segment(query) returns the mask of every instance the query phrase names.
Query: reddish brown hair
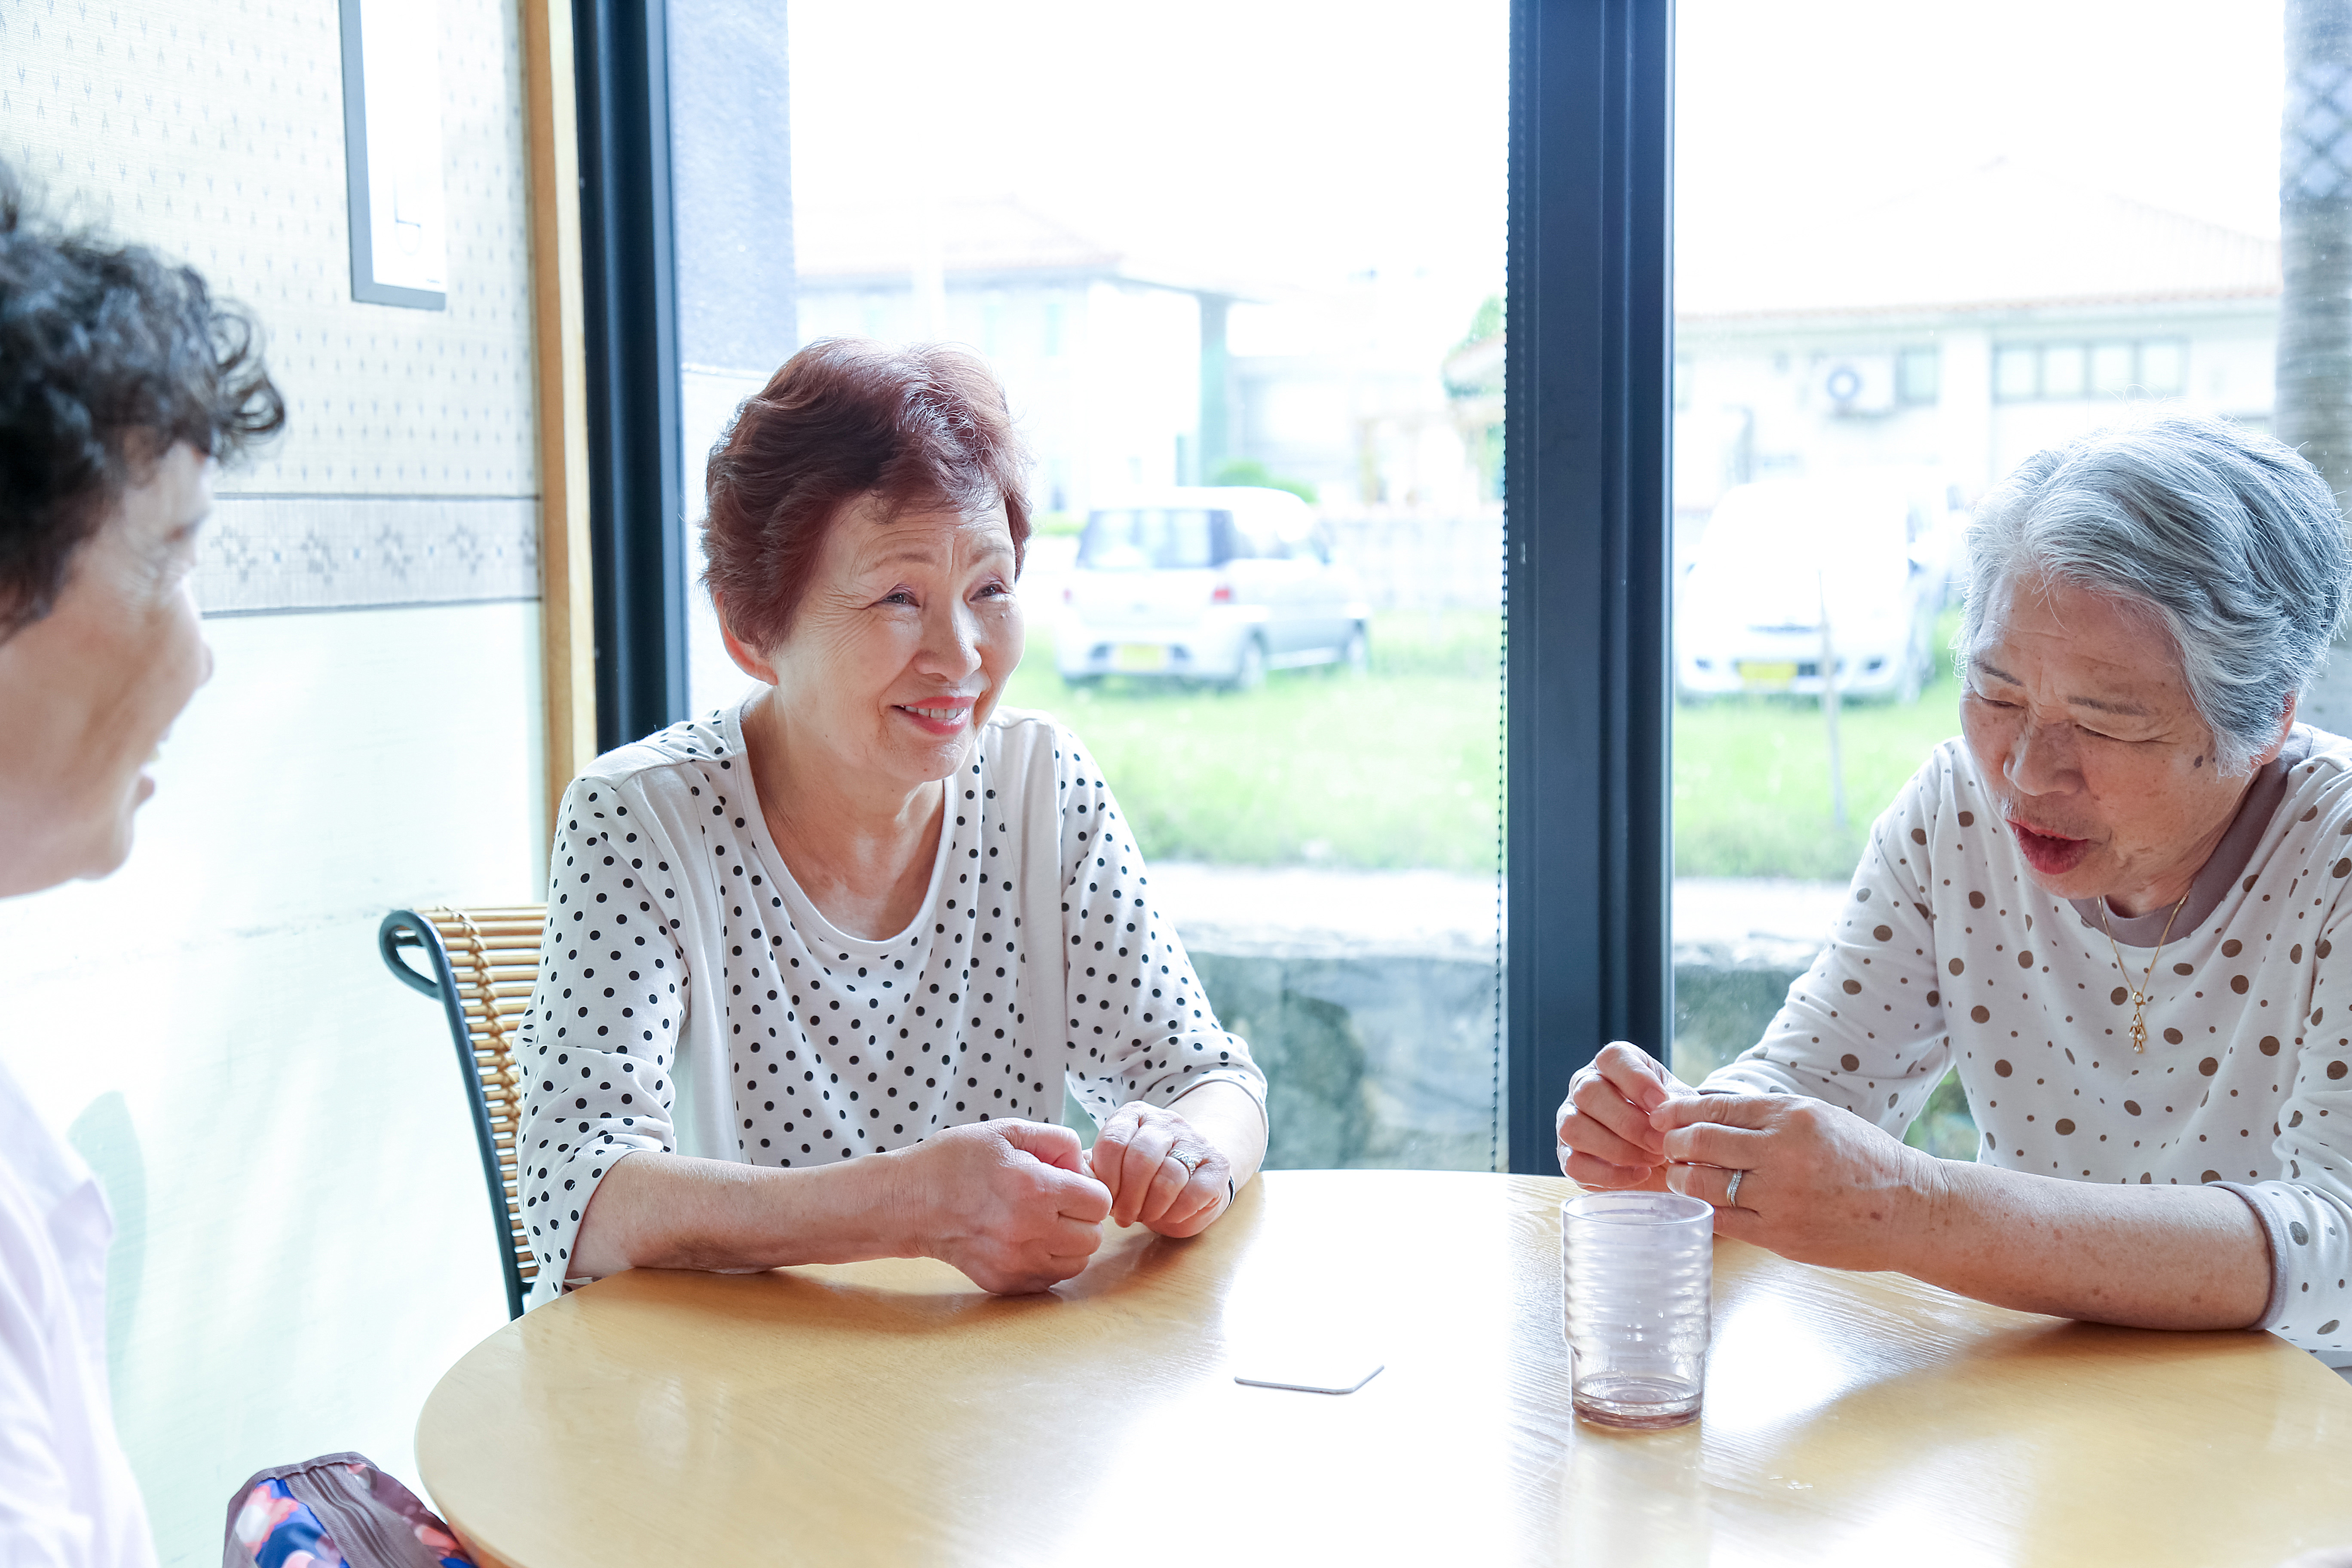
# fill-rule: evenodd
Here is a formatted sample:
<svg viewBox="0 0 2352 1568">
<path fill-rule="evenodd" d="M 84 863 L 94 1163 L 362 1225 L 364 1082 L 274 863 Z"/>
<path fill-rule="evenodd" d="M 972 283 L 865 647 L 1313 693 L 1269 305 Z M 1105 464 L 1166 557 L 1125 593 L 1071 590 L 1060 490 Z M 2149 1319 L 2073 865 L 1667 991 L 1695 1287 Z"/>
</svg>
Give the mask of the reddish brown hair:
<svg viewBox="0 0 2352 1568">
<path fill-rule="evenodd" d="M 846 503 L 871 494 L 893 508 L 940 504 L 968 514 L 1003 502 L 1019 570 L 1031 526 L 1023 477 L 1027 458 L 1010 420 L 1003 391 L 982 361 L 967 353 L 940 344 L 895 346 L 851 338 L 814 342 L 788 360 L 761 392 L 745 402 L 708 461 L 705 586 L 723 599 L 725 620 L 737 636 L 759 649 L 780 644 L 807 588 L 824 536 Z"/>
</svg>

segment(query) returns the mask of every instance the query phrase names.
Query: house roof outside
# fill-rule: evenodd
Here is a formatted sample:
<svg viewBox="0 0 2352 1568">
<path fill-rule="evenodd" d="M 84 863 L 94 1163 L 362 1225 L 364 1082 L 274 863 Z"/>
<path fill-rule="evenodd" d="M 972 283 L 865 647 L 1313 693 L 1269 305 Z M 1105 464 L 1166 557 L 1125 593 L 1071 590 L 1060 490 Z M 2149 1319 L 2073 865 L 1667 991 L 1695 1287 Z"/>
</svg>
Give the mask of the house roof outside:
<svg viewBox="0 0 2352 1568">
<path fill-rule="evenodd" d="M 2280 288 L 2280 242 L 2114 195 L 2008 159 L 1812 225 L 1793 224 L 1780 243 L 1762 236 L 1738 246 L 1680 242 L 1675 262 L 1677 319 L 1687 322 L 1891 313 L 1997 311 L 2083 305 L 2249 300 L 2276 297 Z"/>
<path fill-rule="evenodd" d="M 992 278 L 1112 279 L 1184 291 L 1243 299 L 1257 299 L 1263 290 L 1211 268 L 1168 258 L 1148 258 L 1111 244 L 1008 195 L 985 198 L 804 206 L 795 214 L 796 273 L 804 281 L 835 286 L 868 283 L 902 287 L 931 259 L 948 280 L 966 281 Z"/>
</svg>

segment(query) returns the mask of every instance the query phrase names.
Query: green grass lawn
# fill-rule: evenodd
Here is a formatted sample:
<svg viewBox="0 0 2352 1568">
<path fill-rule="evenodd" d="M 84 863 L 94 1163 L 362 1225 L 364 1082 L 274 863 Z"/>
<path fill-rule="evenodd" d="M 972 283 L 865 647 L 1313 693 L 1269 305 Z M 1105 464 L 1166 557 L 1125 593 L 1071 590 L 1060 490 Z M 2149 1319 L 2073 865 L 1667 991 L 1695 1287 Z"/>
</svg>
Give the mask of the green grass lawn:
<svg viewBox="0 0 2352 1568">
<path fill-rule="evenodd" d="M 1147 857 L 1249 865 L 1303 864 L 1491 871 L 1496 864 L 1499 616 L 1474 611 L 1377 615 L 1370 628 L 1370 669 L 1360 676 L 1331 668 L 1273 672 L 1259 689 L 1245 694 L 1143 679 L 1110 678 L 1095 686 L 1069 688 L 1055 675 L 1049 627 L 1032 626 L 1027 654 L 1005 692 L 1008 704 L 1049 710 L 1077 732 L 1111 784 Z"/>
<path fill-rule="evenodd" d="M 1832 817 L 1826 721 L 1819 700 L 1755 696 L 1676 705 L 1674 725 L 1675 859 L 1677 876 L 1773 877 L 1843 880 L 1850 877 L 1870 825 L 1938 742 L 1958 733 L 1958 686 L 1946 657 L 1938 678 L 1915 704 L 1841 703 L 1840 742 L 1848 820 L 1841 828 Z M 1948 612 L 1938 630 L 1938 648 L 1947 646 L 1957 626 L 1957 612 Z"/>
<path fill-rule="evenodd" d="M 1024 660 L 1008 687 L 1008 703 L 1049 710 L 1077 731 L 1106 773 L 1148 857 L 1249 865 L 1305 864 L 1489 871 L 1496 866 L 1498 616 L 1493 612 L 1391 613 L 1373 617 L 1370 669 L 1359 677 L 1330 668 L 1276 672 L 1254 693 L 1125 677 L 1072 689 L 1055 674 L 1050 628 L 1034 626 Z M 1948 665 L 1916 704 L 1843 703 L 1840 729 L 1848 817 L 1842 831 L 1832 819 L 1825 721 L 1818 700 L 1750 697 L 1675 707 L 1673 778 L 1676 874 L 1845 879 L 1871 822 L 1937 742 L 1957 732 L 1958 688 Z"/>
</svg>

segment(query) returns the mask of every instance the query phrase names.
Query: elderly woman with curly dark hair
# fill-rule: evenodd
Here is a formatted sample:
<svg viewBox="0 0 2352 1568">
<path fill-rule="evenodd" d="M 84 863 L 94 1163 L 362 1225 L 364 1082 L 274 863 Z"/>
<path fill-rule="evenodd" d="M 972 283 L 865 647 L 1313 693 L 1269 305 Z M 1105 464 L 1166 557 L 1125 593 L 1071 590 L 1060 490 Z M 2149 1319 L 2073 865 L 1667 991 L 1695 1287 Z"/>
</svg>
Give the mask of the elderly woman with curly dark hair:
<svg viewBox="0 0 2352 1568">
<path fill-rule="evenodd" d="M 1242 1041 L 1221 1029 L 1173 931 L 1152 906 L 1140 857 L 1107 783 L 1068 730 L 1000 704 L 1024 643 L 1018 580 L 1029 528 L 1020 453 L 1000 390 L 978 361 L 952 350 L 834 341 L 803 350 L 742 409 L 709 464 L 708 581 L 732 658 L 761 684 L 746 700 L 601 757 L 569 790 L 559 816 L 541 966 L 520 1059 L 528 1065 L 521 1186 L 542 1292 L 635 1265 L 738 1269 L 896 1256 L 936 1256 L 992 1291 L 1041 1290 L 1083 1268 L 1108 1218 L 1184 1237 L 1211 1226 L 1256 1169 L 1266 1143 L 1262 1078 Z M 1059 1120 L 1066 1084 L 1102 1124 L 1090 1155 Z"/>
<path fill-rule="evenodd" d="M 1876 823 L 1828 944 L 1756 1047 L 1692 1090 L 1630 1046 L 1612 1045 L 1575 1079 L 1559 1120 L 1562 1169 L 1590 1185 L 1666 1184 L 1717 1205 L 1717 1230 L 1809 1262 L 1906 1273 L 2005 1306 L 2110 1322 L 2173 1329 L 2266 1328 L 2341 1368 L 2352 1362 L 2352 742 L 2295 722 L 2300 694 L 2323 664 L 2345 608 L 2352 551 L 2328 484 L 2284 445 L 2219 421 L 2173 415 L 2094 435 L 2030 459 L 1982 506 L 1971 533 L 1959 737 L 1940 745 Z M 1936 1161 L 1898 1139 L 1948 1068 L 1956 1068 L 1982 1138 L 1974 1162 Z"/>
<path fill-rule="evenodd" d="M 9 171 L 0 165 L 0 897 L 111 873 L 130 852 L 133 815 L 155 787 L 143 767 L 212 665 L 187 584 L 216 462 L 283 423 L 282 403 L 252 349 L 251 324 L 211 298 L 201 278 L 142 248 L 47 231 L 26 219 Z M 106 1374 L 103 1289 L 111 1225 L 104 1197 L 87 1168 L 43 1123 L 5 1069 L 0 1069 L 0 1543 L 5 1561 L 126 1568 L 155 1561 L 138 1490 L 113 1434 Z"/>
</svg>

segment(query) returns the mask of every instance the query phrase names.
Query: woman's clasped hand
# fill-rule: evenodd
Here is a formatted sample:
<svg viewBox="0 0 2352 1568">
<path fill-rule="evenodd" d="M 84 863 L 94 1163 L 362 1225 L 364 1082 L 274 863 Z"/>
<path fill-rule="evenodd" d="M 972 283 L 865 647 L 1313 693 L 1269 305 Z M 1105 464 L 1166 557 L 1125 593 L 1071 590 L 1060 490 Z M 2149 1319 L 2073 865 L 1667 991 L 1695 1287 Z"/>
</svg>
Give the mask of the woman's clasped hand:
<svg viewBox="0 0 2352 1568">
<path fill-rule="evenodd" d="M 1564 1173 L 1588 1187 L 1672 1190 L 1717 1205 L 1717 1233 L 1763 1246 L 1797 1261 L 1849 1268 L 1886 1268 L 1905 1239 L 1928 1232 L 1945 1185 L 1942 1163 L 1842 1108 L 1801 1096 L 1697 1092 L 1638 1047 L 1613 1041 L 1572 1080 L 1558 1128 Z"/>
<path fill-rule="evenodd" d="M 1221 1213 L 1231 1198 L 1232 1163 L 1222 1148 L 1175 1112 L 1140 1101 L 1122 1106 L 1100 1130 L 1092 1151 L 1092 1171 L 1112 1194 L 1112 1216 L 1121 1225 L 1141 1224 L 1162 1235 L 1180 1237 L 1196 1235 Z"/>
<path fill-rule="evenodd" d="M 1221 1213 L 1229 1199 L 1227 1157 L 1181 1116 L 1163 1108 L 1138 1102 L 1121 1108 L 1100 1131 L 1090 1152 L 1068 1128 L 1020 1121 L 992 1121 L 947 1129 L 919 1144 L 883 1158 L 898 1167 L 887 1204 L 901 1215 L 902 1237 L 890 1250 L 945 1260 L 988 1291 L 1009 1294 L 1040 1291 L 1079 1273 L 1101 1245 L 1105 1221 L 1177 1237 L 1195 1236 Z"/>
<path fill-rule="evenodd" d="M 1088 1171 L 1077 1134 L 1064 1127 L 1009 1120 L 950 1128 L 905 1151 L 879 1158 L 898 1163 L 890 1204 L 901 1215 L 907 1236 L 892 1250 L 902 1255 L 934 1257 L 960 1269 L 982 1289 L 1001 1294 L 1040 1291 L 1079 1273 L 1102 1242 L 1102 1224 L 1111 1211 L 1111 1194 Z"/>
</svg>

